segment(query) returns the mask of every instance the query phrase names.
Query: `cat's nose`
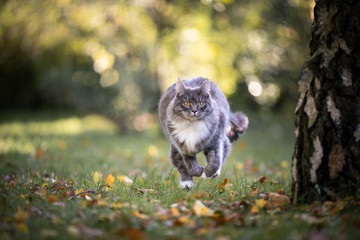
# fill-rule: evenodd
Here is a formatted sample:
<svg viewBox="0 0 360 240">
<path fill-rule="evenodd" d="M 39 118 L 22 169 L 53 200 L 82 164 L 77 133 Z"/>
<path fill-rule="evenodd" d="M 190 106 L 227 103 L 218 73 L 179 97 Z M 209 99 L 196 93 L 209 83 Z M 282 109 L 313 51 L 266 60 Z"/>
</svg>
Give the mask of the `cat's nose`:
<svg viewBox="0 0 360 240">
<path fill-rule="evenodd" d="M 192 110 L 192 112 L 194 116 L 197 115 L 197 110 Z"/>
</svg>

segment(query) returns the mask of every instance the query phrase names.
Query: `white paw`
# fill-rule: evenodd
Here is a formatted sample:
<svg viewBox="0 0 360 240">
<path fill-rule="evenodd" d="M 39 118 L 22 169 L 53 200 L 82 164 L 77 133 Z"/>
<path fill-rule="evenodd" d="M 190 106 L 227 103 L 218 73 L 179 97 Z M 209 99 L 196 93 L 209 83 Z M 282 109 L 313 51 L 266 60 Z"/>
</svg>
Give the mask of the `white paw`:
<svg viewBox="0 0 360 240">
<path fill-rule="evenodd" d="M 207 177 L 205 173 L 205 171 L 204 171 L 201 176 L 203 179 L 211 179 Z"/>
<path fill-rule="evenodd" d="M 218 177 L 221 173 L 221 168 L 219 168 L 214 174 L 213 176 L 209 177 L 206 176 L 205 171 L 202 173 L 201 177 L 205 179 L 210 179 Z"/>
<path fill-rule="evenodd" d="M 193 181 L 181 181 L 180 179 L 180 188 L 183 188 L 181 189 L 186 188 L 192 188 L 194 185 Z"/>
<path fill-rule="evenodd" d="M 221 166 L 212 177 L 213 178 L 220 176 L 221 172 Z"/>
</svg>

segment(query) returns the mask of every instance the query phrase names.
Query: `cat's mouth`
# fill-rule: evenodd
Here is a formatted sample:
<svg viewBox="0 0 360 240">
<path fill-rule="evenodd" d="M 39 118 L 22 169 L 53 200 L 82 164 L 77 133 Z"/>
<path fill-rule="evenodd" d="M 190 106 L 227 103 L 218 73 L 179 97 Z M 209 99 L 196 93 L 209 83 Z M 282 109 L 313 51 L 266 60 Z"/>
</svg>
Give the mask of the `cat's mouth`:
<svg viewBox="0 0 360 240">
<path fill-rule="evenodd" d="M 184 117 L 188 120 L 192 121 L 196 120 L 200 120 L 202 118 L 197 114 L 186 114 Z"/>
</svg>

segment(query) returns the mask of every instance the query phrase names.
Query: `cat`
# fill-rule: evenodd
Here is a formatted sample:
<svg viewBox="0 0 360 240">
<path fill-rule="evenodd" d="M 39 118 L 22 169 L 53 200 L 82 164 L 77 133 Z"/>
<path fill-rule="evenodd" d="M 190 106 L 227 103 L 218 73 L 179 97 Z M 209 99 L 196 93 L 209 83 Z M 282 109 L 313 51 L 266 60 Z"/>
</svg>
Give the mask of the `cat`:
<svg viewBox="0 0 360 240">
<path fill-rule="evenodd" d="M 246 115 L 240 112 L 231 113 L 228 101 L 217 85 L 206 78 L 198 77 L 188 80 L 182 80 L 179 78 L 177 82 L 168 88 L 159 101 L 158 109 L 160 122 L 165 134 L 170 141 L 170 150 L 169 157 L 173 165 L 177 169 L 180 174 L 180 188 L 191 188 L 194 186 L 193 177 L 213 178 L 220 175 L 221 169 L 231 151 L 231 142 L 237 140 L 239 136 L 244 133 L 248 126 L 248 119 Z M 199 166 L 196 158 L 196 154 L 203 151 L 205 155 L 207 164 L 205 168 Z"/>
</svg>

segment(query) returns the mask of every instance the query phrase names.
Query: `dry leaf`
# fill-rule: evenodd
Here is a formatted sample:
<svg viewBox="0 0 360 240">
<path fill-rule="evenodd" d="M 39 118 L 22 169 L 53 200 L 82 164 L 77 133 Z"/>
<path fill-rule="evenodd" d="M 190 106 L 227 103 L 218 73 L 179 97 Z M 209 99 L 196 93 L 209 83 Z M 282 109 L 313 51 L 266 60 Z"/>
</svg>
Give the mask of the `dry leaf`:
<svg viewBox="0 0 360 240">
<path fill-rule="evenodd" d="M 252 191 L 251 195 L 254 196 L 256 196 L 259 192 L 259 188 L 257 188 L 253 191 Z"/>
<path fill-rule="evenodd" d="M 133 211 L 134 216 L 135 216 L 140 219 L 145 220 L 149 219 L 149 217 L 148 216 L 144 214 L 139 211 L 135 210 L 137 211 Z"/>
<path fill-rule="evenodd" d="M 97 171 L 96 171 L 92 173 L 93 180 L 96 184 L 97 183 L 102 179 L 103 174 L 101 172 Z"/>
<path fill-rule="evenodd" d="M 290 203 L 290 198 L 285 195 L 281 195 L 277 193 L 270 192 L 268 195 L 272 202 L 274 202 L 276 205 L 281 206 L 285 205 Z"/>
<path fill-rule="evenodd" d="M 19 208 L 15 214 L 15 220 L 18 221 L 22 221 L 26 220 L 29 216 L 29 213 L 26 211 L 24 211 L 20 209 Z"/>
<path fill-rule="evenodd" d="M 263 199 L 257 199 L 259 200 L 255 200 L 255 203 L 258 207 L 263 208 L 267 202 L 268 201 L 266 201 Z"/>
<path fill-rule="evenodd" d="M 254 206 L 252 206 L 251 209 L 251 213 L 258 213 L 259 211 L 258 207 Z"/>
<path fill-rule="evenodd" d="M 24 233 L 28 233 L 29 231 L 28 227 L 27 226 L 24 222 L 16 222 L 16 227 L 19 232 Z"/>
<path fill-rule="evenodd" d="M 122 182 L 124 182 L 128 184 L 132 184 L 133 182 L 130 178 L 124 175 L 120 176 L 117 176 L 117 179 Z"/>
<path fill-rule="evenodd" d="M 260 181 L 258 182 L 262 184 L 265 183 L 267 181 L 267 177 L 265 176 L 261 176 L 263 177 L 260 177 L 258 181 Z"/>
<path fill-rule="evenodd" d="M 193 208 L 194 211 L 197 216 L 210 216 L 214 214 L 214 211 L 206 207 L 200 200 L 196 200 Z"/>
<path fill-rule="evenodd" d="M 44 157 L 45 153 L 45 151 L 43 149 L 39 148 L 37 149 L 35 154 L 36 158 L 41 159 Z"/>
<path fill-rule="evenodd" d="M 345 205 L 344 201 L 340 201 L 336 204 L 335 208 L 331 211 L 331 214 L 334 214 L 343 210 L 345 206 Z"/>
<path fill-rule="evenodd" d="M 178 209 L 176 208 L 171 208 L 170 210 L 172 215 L 175 216 L 179 216 L 180 214 Z"/>
<path fill-rule="evenodd" d="M 109 174 L 108 174 L 106 178 L 106 184 L 110 186 L 112 186 L 115 180 L 115 177 L 113 175 Z"/>
<path fill-rule="evenodd" d="M 49 195 L 47 199 L 48 202 L 52 203 L 59 202 L 59 199 L 54 195 Z"/>
</svg>

